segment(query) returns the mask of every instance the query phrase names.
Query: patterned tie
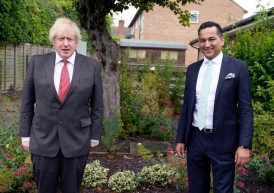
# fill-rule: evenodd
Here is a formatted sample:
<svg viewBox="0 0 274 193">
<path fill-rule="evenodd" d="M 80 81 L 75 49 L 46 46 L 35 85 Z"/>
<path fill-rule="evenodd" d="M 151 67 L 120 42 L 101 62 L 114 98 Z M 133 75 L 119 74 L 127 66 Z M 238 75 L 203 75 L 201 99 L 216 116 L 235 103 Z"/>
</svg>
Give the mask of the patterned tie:
<svg viewBox="0 0 274 193">
<path fill-rule="evenodd" d="M 68 62 L 67 60 L 63 60 L 64 64 L 62 68 L 62 72 L 61 73 L 59 89 L 58 95 L 61 102 L 63 101 L 66 95 L 68 90 L 69 90 L 70 84 L 70 80 L 69 73 L 67 67 Z"/>
<path fill-rule="evenodd" d="M 198 115 L 198 128 L 201 130 L 206 126 L 207 110 L 208 96 L 210 88 L 212 76 L 212 66 L 213 62 L 211 61 L 207 61 L 208 67 L 206 72 L 204 78 L 202 86 L 199 97 Z"/>
</svg>

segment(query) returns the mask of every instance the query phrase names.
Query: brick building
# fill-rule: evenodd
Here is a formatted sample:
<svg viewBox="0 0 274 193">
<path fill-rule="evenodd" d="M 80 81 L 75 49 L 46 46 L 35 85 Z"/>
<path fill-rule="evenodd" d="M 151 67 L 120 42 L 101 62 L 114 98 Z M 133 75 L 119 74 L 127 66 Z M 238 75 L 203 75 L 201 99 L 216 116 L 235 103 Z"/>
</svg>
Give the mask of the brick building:
<svg viewBox="0 0 274 193">
<path fill-rule="evenodd" d="M 118 26 L 111 26 L 111 30 L 112 36 L 118 36 L 128 38 L 130 37 L 130 30 L 129 28 L 125 28 L 124 25 L 124 20 L 121 19 L 120 21 L 119 19 Z"/>
<path fill-rule="evenodd" d="M 139 40 L 153 40 L 164 41 L 183 42 L 187 45 L 193 39 L 197 38 L 197 31 L 202 22 L 209 21 L 213 21 L 219 23 L 223 27 L 241 20 L 243 19 L 243 16 L 247 11 L 239 5 L 233 0 L 206 0 L 199 5 L 193 4 L 187 4 L 181 8 L 184 10 L 188 10 L 192 15 L 190 23 L 190 27 L 184 27 L 179 23 L 178 16 L 175 16 L 174 13 L 167 8 L 163 8 L 158 6 L 154 6 L 153 11 L 146 12 L 139 9 L 131 22 L 128 27 L 130 28 L 131 38 Z M 197 50 L 188 45 L 187 47 L 185 65 L 188 65 L 196 61 L 197 61 Z"/>
<path fill-rule="evenodd" d="M 229 39 L 232 40 L 235 38 L 237 32 L 241 30 L 243 30 L 247 28 L 253 27 L 255 19 L 256 19 L 257 15 L 253 15 L 245 19 L 229 25 L 225 27 L 222 28 L 223 32 L 226 33 L 227 33 Z M 189 44 L 191 47 L 196 48 L 197 60 L 197 61 L 202 59 L 203 57 L 203 55 L 199 49 L 198 38 L 191 40 Z M 268 23 L 272 25 L 274 25 L 274 7 L 273 7 L 272 8 L 271 7 L 267 13 L 268 15 Z"/>
</svg>

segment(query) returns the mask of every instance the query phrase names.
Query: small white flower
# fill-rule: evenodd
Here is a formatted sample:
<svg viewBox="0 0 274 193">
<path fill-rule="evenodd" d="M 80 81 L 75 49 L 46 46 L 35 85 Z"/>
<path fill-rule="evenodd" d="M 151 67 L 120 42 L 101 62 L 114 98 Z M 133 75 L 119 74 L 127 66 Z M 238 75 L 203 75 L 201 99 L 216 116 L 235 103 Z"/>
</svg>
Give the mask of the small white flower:
<svg viewBox="0 0 274 193">
<path fill-rule="evenodd" d="M 139 143 L 137 145 L 139 146 L 143 144 Z"/>
</svg>

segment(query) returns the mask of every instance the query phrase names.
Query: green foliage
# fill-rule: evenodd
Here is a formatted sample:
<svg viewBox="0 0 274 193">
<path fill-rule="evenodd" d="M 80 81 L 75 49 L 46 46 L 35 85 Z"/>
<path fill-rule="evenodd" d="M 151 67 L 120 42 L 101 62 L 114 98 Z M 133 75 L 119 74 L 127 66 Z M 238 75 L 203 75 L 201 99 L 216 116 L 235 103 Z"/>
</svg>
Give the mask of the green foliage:
<svg viewBox="0 0 274 193">
<path fill-rule="evenodd" d="M 183 71 L 176 72 L 174 66 L 174 62 L 167 57 L 163 62 L 159 59 L 155 67 L 155 71 L 150 70 L 152 66 L 150 57 L 146 58 L 143 66 L 137 63 L 137 69 L 133 70 L 130 70 L 129 63 L 129 50 L 127 50 L 122 63 L 120 77 L 121 99 L 121 116 L 124 127 L 123 133 L 126 135 L 131 134 L 151 135 L 159 140 L 169 140 L 174 130 L 177 125 L 171 123 L 172 118 L 180 111 L 182 98 L 184 75 Z"/>
<path fill-rule="evenodd" d="M 267 109 L 273 112 L 274 112 L 274 80 L 270 80 L 272 81 L 265 81 L 266 85 L 267 86 L 263 87 L 259 85 L 258 85 L 257 89 L 257 93 L 256 93 L 259 97 L 263 98 L 263 101 L 267 101 L 263 103 L 265 108 Z M 273 57 L 274 59 L 274 54 Z M 273 65 L 274 67 L 274 62 Z"/>
<path fill-rule="evenodd" d="M 103 130 L 102 141 L 106 148 L 111 152 L 118 150 L 123 144 L 117 145 L 116 146 L 116 141 L 119 136 L 121 132 L 121 121 L 119 109 L 117 109 L 113 112 L 108 112 L 108 113 L 104 115 L 103 124 Z"/>
<path fill-rule="evenodd" d="M 111 189 L 112 190 L 116 192 L 124 192 L 133 191 L 137 186 L 136 177 L 134 172 L 130 171 L 122 171 L 124 172 L 119 171 L 119 172 L 114 173 L 109 179 L 108 185 Z"/>
<path fill-rule="evenodd" d="M 66 17 L 77 23 L 79 27 L 80 27 L 80 23 L 78 17 L 78 12 L 76 12 L 75 6 L 71 0 L 68 1 L 64 0 L 50 0 L 46 1 L 42 0 L 16 0 L 10 1 L 0 0 L 0 45 L 10 44 L 14 43 L 20 45 L 20 44 L 29 43 L 37 45 L 45 45 L 52 46 L 48 38 L 48 33 L 51 27 L 57 18 L 62 17 Z M 81 31 L 82 35 L 82 40 L 87 42 L 87 51 L 93 52 L 91 45 L 86 32 L 84 29 L 80 28 Z"/>
<path fill-rule="evenodd" d="M 268 104 L 271 110 L 266 110 L 264 109 L 265 105 L 264 104 L 266 103 L 255 102 L 253 103 L 254 115 L 254 122 L 253 143 L 253 147 L 256 151 L 258 153 L 264 151 L 268 151 L 270 155 L 273 159 L 274 157 L 274 127 L 273 129 L 274 121 L 273 111 L 274 107 L 274 81 L 269 81 L 266 86 L 267 87 L 263 88 L 259 86 L 258 87 L 257 91 L 258 95 L 263 97 L 268 98 Z"/>
<path fill-rule="evenodd" d="M 143 103 L 143 102 L 139 96 L 140 84 L 138 81 L 138 75 L 132 70 L 130 70 L 129 63 L 129 50 L 127 50 L 127 52 L 123 59 L 120 70 L 120 86 L 121 108 L 121 117 L 123 124 L 124 128 L 123 131 L 123 135 L 126 136 L 131 133 L 135 133 L 139 127 L 139 120 L 141 112 L 141 107 Z"/>
<path fill-rule="evenodd" d="M 87 164 L 85 168 L 82 182 L 81 186 L 85 187 L 94 188 L 99 187 L 103 187 L 107 182 L 107 176 L 109 169 L 102 167 L 99 160 L 96 160 L 91 163 Z"/>
<path fill-rule="evenodd" d="M 270 99 L 268 95 L 261 95 L 257 90 L 258 86 L 262 88 L 266 88 L 267 82 L 273 80 L 274 76 L 274 54 L 273 50 L 274 44 L 274 34 L 273 25 L 271 25 L 271 22 L 268 22 L 268 16 L 266 10 L 262 9 L 257 15 L 253 26 L 237 32 L 234 41 L 227 41 L 224 50 L 223 48 L 224 53 L 236 58 L 243 60 L 247 63 L 251 78 L 251 82 L 253 98 L 255 102 L 259 101 L 263 104 L 263 108 L 267 110 L 273 109 L 273 106 L 269 105 Z"/>
<path fill-rule="evenodd" d="M 18 44 L 29 43 L 45 45 L 50 45 L 48 38 L 48 33 L 49 29 L 53 22 L 58 16 L 55 12 L 53 12 L 49 4 L 44 1 L 40 0 L 32 1 L 34 0 L 15 0 L 10 2 L 10 8 L 4 10 L 0 14 L 0 40 L 1 40 L 0 44 L 6 44 L 13 43 Z"/>
<path fill-rule="evenodd" d="M 233 190 L 234 188 L 234 193 L 240 193 L 241 191 L 241 189 L 243 189 L 245 185 L 243 182 L 239 181 L 239 177 L 241 177 L 245 175 L 246 175 L 246 169 L 243 167 L 237 167 L 235 171 L 234 185 Z"/>
<path fill-rule="evenodd" d="M 164 163 L 161 163 L 150 166 L 144 166 L 141 171 L 141 172 L 138 173 L 138 178 L 142 184 L 143 183 L 154 185 L 158 185 L 164 187 L 171 183 L 171 179 L 175 179 L 176 174 L 176 170 L 168 164 Z"/>
<path fill-rule="evenodd" d="M 137 146 L 138 155 L 140 155 L 143 159 L 147 160 L 151 160 L 154 156 L 149 149 L 145 148 L 141 143 L 138 143 Z"/>
<path fill-rule="evenodd" d="M 268 152 L 272 155 L 274 155 L 274 130 L 273 126 L 274 124 L 274 120 L 273 113 L 271 113 L 262 109 L 262 105 L 258 102 L 253 104 L 254 109 L 254 125 L 253 140 L 252 138 L 253 143 L 253 147 L 256 151 L 257 152 L 267 151 Z"/>
<path fill-rule="evenodd" d="M 13 171 L 10 169 L 1 170 L 3 169 L 0 170 L 1 171 L 0 176 L 0 192 L 7 192 L 12 189 L 10 188 L 12 185 L 14 180 Z"/>
<path fill-rule="evenodd" d="M 170 100 L 173 105 L 173 110 L 175 115 L 180 115 L 182 104 L 183 98 L 183 94 L 185 82 L 186 69 L 184 68 L 179 68 L 177 72 L 175 73 L 175 77 L 172 79 L 171 80 L 170 96 Z"/>
<path fill-rule="evenodd" d="M 114 18 L 113 18 L 109 15 L 107 15 L 105 20 L 106 22 L 106 27 L 109 34 L 112 35 L 111 28 L 111 26 L 114 22 Z"/>
<path fill-rule="evenodd" d="M 187 164 L 186 159 L 183 159 L 179 157 L 176 155 L 171 147 L 170 146 L 167 150 L 167 162 L 170 166 L 174 168 L 176 172 L 174 179 L 171 179 L 171 183 L 172 182 L 175 184 L 176 188 L 180 190 L 184 190 L 188 189 L 188 183 L 187 168 Z"/>
<path fill-rule="evenodd" d="M 269 158 L 267 153 L 263 154 L 265 155 L 253 155 L 253 156 L 250 162 L 249 162 L 247 166 L 248 168 L 256 171 L 259 173 L 259 177 L 266 181 L 267 182 L 271 184 L 273 184 L 274 182 L 274 167 L 271 163 L 271 161 Z"/>
<path fill-rule="evenodd" d="M 13 190 L 20 190 L 24 191 L 28 190 L 35 191 L 35 186 L 33 181 L 32 166 L 30 158 L 30 154 L 21 147 L 21 139 L 18 135 L 18 113 L 21 107 L 17 106 L 18 112 L 13 112 L 7 107 L 5 115 L 6 116 L 0 115 L 0 163 L 1 161 L 0 168 L 0 192 L 5 192 Z M 6 102 L 9 100 L 4 98 Z"/>
</svg>

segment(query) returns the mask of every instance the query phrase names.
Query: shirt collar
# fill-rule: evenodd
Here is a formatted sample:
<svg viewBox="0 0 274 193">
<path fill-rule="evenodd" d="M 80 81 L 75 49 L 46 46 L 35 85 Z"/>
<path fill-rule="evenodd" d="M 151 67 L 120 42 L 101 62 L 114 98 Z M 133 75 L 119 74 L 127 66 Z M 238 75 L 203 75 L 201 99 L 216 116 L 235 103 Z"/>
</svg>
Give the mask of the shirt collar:
<svg viewBox="0 0 274 193">
<path fill-rule="evenodd" d="M 66 60 L 73 65 L 74 65 L 75 60 L 76 56 L 76 53 L 75 50 L 71 57 L 70 57 Z M 56 56 L 55 63 L 56 64 L 63 60 L 60 55 L 56 52 Z"/>
<path fill-rule="evenodd" d="M 222 51 L 218 54 L 220 55 L 218 55 L 214 58 L 211 60 L 214 64 L 221 64 L 222 63 L 223 55 Z M 204 62 L 202 63 L 206 64 L 207 61 L 209 61 L 205 56 L 204 58 Z"/>
</svg>

